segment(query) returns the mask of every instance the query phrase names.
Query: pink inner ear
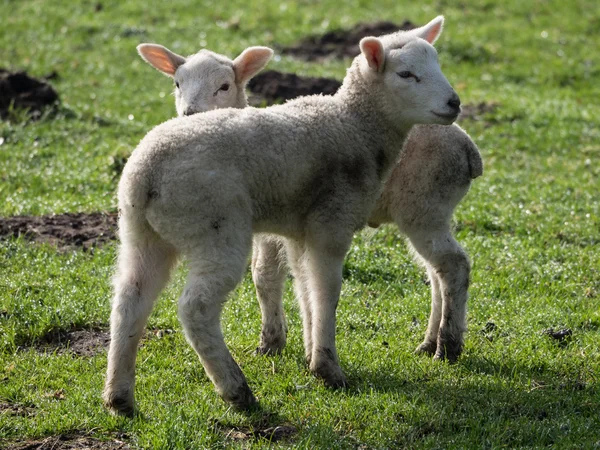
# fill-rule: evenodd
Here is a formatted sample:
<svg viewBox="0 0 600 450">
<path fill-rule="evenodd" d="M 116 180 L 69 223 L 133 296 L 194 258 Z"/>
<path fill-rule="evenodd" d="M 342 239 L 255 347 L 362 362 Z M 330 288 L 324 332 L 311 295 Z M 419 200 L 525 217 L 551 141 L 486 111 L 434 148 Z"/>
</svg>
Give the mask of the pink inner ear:
<svg viewBox="0 0 600 450">
<path fill-rule="evenodd" d="M 248 59 L 244 61 L 235 69 L 238 80 L 242 81 L 247 79 L 253 73 L 255 64 L 248 57 Z"/>
<path fill-rule="evenodd" d="M 380 43 L 374 40 L 368 40 L 362 45 L 365 56 L 370 67 L 379 72 L 383 63 L 383 50 Z"/>
<path fill-rule="evenodd" d="M 174 74 L 176 70 L 173 63 L 167 55 L 163 51 L 153 48 L 145 49 L 143 53 L 148 62 L 149 62 L 157 69 L 161 71 L 170 75 Z"/>
<path fill-rule="evenodd" d="M 433 43 L 437 38 L 438 37 L 441 30 L 442 24 L 438 23 L 428 30 L 426 35 L 424 39 L 430 43 Z"/>
<path fill-rule="evenodd" d="M 265 66 L 272 54 L 271 49 L 255 48 L 251 48 L 245 50 L 234 62 L 234 69 L 238 82 L 246 82 Z"/>
</svg>

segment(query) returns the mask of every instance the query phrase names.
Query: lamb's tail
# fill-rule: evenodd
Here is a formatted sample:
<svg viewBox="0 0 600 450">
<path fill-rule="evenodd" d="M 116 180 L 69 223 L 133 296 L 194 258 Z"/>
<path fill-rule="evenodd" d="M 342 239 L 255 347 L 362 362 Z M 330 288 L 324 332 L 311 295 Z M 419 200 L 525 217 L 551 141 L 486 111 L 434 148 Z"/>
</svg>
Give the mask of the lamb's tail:
<svg viewBox="0 0 600 450">
<path fill-rule="evenodd" d="M 148 203 L 152 197 L 152 177 L 140 170 L 141 165 L 127 164 L 124 169 L 119 185 L 118 191 L 119 209 L 119 235 L 122 242 L 127 241 L 131 243 L 141 240 L 145 240 L 156 234 L 148 222 L 146 215 L 146 211 Z"/>
<path fill-rule="evenodd" d="M 471 179 L 475 179 L 483 174 L 483 164 L 482 160 L 481 155 L 478 148 L 473 141 L 469 139 L 469 141 L 466 145 L 466 149 Z"/>
<path fill-rule="evenodd" d="M 162 238 L 151 225 L 147 217 L 149 204 L 152 200 L 152 189 L 154 184 L 151 176 L 134 164 L 126 165 L 119 186 L 118 194 L 119 202 L 119 211 L 118 232 L 120 243 L 116 272 L 113 278 L 113 283 L 115 290 L 115 298 L 133 304 L 137 304 L 143 300 L 148 308 L 153 304 L 155 297 L 162 288 L 168 279 L 171 268 L 176 258 L 176 250 Z"/>
</svg>

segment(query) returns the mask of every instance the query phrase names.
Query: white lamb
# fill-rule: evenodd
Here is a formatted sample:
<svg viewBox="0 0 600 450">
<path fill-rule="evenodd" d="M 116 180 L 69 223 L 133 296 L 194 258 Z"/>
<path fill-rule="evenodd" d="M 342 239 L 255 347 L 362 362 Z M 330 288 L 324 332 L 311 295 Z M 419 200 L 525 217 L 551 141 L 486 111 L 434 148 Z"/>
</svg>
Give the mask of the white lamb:
<svg viewBox="0 0 600 450">
<path fill-rule="evenodd" d="M 189 115 L 210 110 L 229 107 L 238 108 L 245 108 L 248 104 L 245 89 L 247 82 L 266 65 L 273 55 L 273 51 L 267 47 L 250 47 L 245 50 L 233 61 L 225 56 L 207 50 L 203 50 L 187 58 L 179 55 L 160 45 L 154 44 L 141 44 L 136 48 L 141 57 L 152 66 L 163 73 L 173 78 L 176 87 L 175 92 L 176 109 L 179 116 Z"/>
<path fill-rule="evenodd" d="M 423 343 L 417 348 L 417 352 L 435 354 L 435 359 L 447 358 L 453 362 L 460 354 L 462 350 L 470 267 L 466 252 L 452 236 L 450 223 L 453 212 L 470 187 L 471 180 L 482 174 L 482 163 L 479 151 L 468 135 L 456 124 L 451 126 L 435 125 L 416 125 L 409 133 L 397 165 L 392 171 L 368 222 L 369 226 L 376 227 L 383 223 L 394 222 L 406 236 L 426 267 L 432 291 L 432 304 L 428 329 Z M 257 351 L 266 354 L 280 353 L 286 342 L 286 324 L 282 301 L 283 286 L 285 279 L 285 252 L 282 241 L 275 236 L 259 234 L 255 237 L 252 264 L 252 272 L 262 313 L 261 340 Z M 187 90 L 177 89 L 176 93 L 179 103 L 197 104 L 196 97 L 204 97 L 205 110 L 196 109 L 197 113 L 220 106 L 210 102 L 215 88 L 228 79 L 212 67 L 215 63 L 214 58 L 204 58 L 199 60 L 203 68 L 178 74 L 179 79 L 185 82 Z M 145 60 L 160 71 L 162 59 L 175 60 L 182 57 L 161 46 L 142 44 L 137 48 Z M 247 106 L 247 98 L 244 94 L 226 106 L 241 107 Z M 303 316 L 308 320 L 309 309 Z M 148 55 L 148 49 L 153 49 L 152 55 Z M 165 55 L 156 59 L 157 54 Z M 311 341 L 310 334 L 305 340 Z"/>
<path fill-rule="evenodd" d="M 355 232 L 365 224 L 380 193 L 381 184 L 394 165 L 410 127 L 417 123 L 452 124 L 460 112 L 459 99 L 440 70 L 432 43 L 440 34 L 444 18 L 440 16 L 422 28 L 377 38 L 367 37 L 360 42 L 361 54 L 354 61 L 339 92 L 331 97 L 311 96 L 268 108 L 223 109 L 171 120 L 150 131 L 129 158 L 119 184 L 119 233 L 121 241 L 111 321 L 111 338 L 104 401 L 115 412 L 132 413 L 134 401 L 135 359 L 137 344 L 155 300 L 168 279 L 170 270 L 179 254 L 188 258 L 189 276 L 179 303 L 179 316 L 190 344 L 194 347 L 222 399 L 238 407 L 247 409 L 256 402 L 243 374 L 225 344 L 220 326 L 220 313 L 228 294 L 242 279 L 254 232 L 276 233 L 286 237 L 287 250 L 296 279 L 302 279 L 310 309 L 312 345 L 309 361 L 311 371 L 331 387 L 346 385 L 335 347 L 335 314 L 341 286 L 343 260 Z"/>
</svg>

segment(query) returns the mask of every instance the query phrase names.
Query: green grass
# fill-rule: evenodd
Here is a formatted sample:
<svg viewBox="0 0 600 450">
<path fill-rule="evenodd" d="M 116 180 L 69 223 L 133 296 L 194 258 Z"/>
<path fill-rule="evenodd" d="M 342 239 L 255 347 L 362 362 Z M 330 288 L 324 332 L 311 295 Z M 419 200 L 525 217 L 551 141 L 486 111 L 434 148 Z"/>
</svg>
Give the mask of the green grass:
<svg viewBox="0 0 600 450">
<path fill-rule="evenodd" d="M 533 1 L 393 2 L 389 1 L 217 2 L 191 6 L 182 0 L 164 3 L 102 1 L 102 10 L 95 12 L 95 2 L 0 1 L 0 67 L 24 69 L 38 77 L 56 70 L 59 78 L 52 81 L 63 100 L 59 110 L 31 124 L 19 113 L 0 126 L 0 216 L 115 209 L 116 160 L 130 152 L 149 128 L 175 115 L 170 81 L 144 64 L 134 51 L 139 42 L 158 42 L 186 55 L 203 45 L 232 57 L 249 45 L 287 45 L 306 35 L 377 19 L 423 23 L 441 13 L 448 19 L 438 46 L 443 70 L 465 103 L 492 102 L 499 106 L 481 120 L 462 123 L 481 149 L 486 168 L 456 212 L 457 236 L 473 260 L 465 354 L 452 366 L 411 354 L 424 335 L 429 309 L 429 289 L 394 227 L 360 232 L 346 261 L 344 286 L 338 316 L 338 348 L 351 388 L 330 392 L 304 366 L 299 313 L 288 285 L 285 301 L 290 327 L 288 345 L 282 356 L 270 358 L 253 356 L 260 328 L 259 311 L 249 274 L 227 304 L 223 325 L 228 344 L 264 408 L 249 417 L 232 411 L 217 397 L 198 360 L 181 333 L 174 307 L 185 277 L 185 267 L 180 268 L 154 310 L 148 328 L 174 329 L 177 333 L 147 338 L 139 354 L 136 392 L 140 413 L 134 420 L 111 417 L 101 406 L 100 397 L 106 365 L 106 354 L 80 359 L 67 354 L 41 354 L 30 347 L 51 330 L 107 325 L 115 243 L 91 252 L 63 252 L 18 240 L 0 241 L 0 403 L 32 407 L 30 417 L 0 412 L 0 448 L 14 441 L 79 431 L 109 440 L 119 432 L 135 448 L 299 447 L 304 448 L 592 448 L 600 444 L 600 139 L 600 54 L 596 49 L 600 34 L 600 10 L 594 1 Z M 310 64 L 283 57 L 268 67 L 301 74 L 341 78 L 349 61 Z M 271 444 L 264 439 L 234 440 L 226 435 L 232 429 L 263 428 L 283 424 L 298 428 L 290 439 Z M 561 345 L 542 333 L 549 328 L 571 328 L 573 336 Z"/>
</svg>

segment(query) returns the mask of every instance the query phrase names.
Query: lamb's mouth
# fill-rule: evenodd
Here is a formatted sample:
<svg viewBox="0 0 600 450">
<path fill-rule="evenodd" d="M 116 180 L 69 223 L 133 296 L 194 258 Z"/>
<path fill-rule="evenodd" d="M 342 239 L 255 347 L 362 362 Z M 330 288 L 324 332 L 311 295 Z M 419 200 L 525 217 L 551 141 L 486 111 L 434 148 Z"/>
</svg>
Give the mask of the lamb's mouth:
<svg viewBox="0 0 600 450">
<path fill-rule="evenodd" d="M 449 114 L 440 113 L 433 111 L 430 112 L 437 116 L 446 120 L 454 121 L 458 116 L 460 113 L 460 109 L 458 112 L 448 113 Z"/>
</svg>

